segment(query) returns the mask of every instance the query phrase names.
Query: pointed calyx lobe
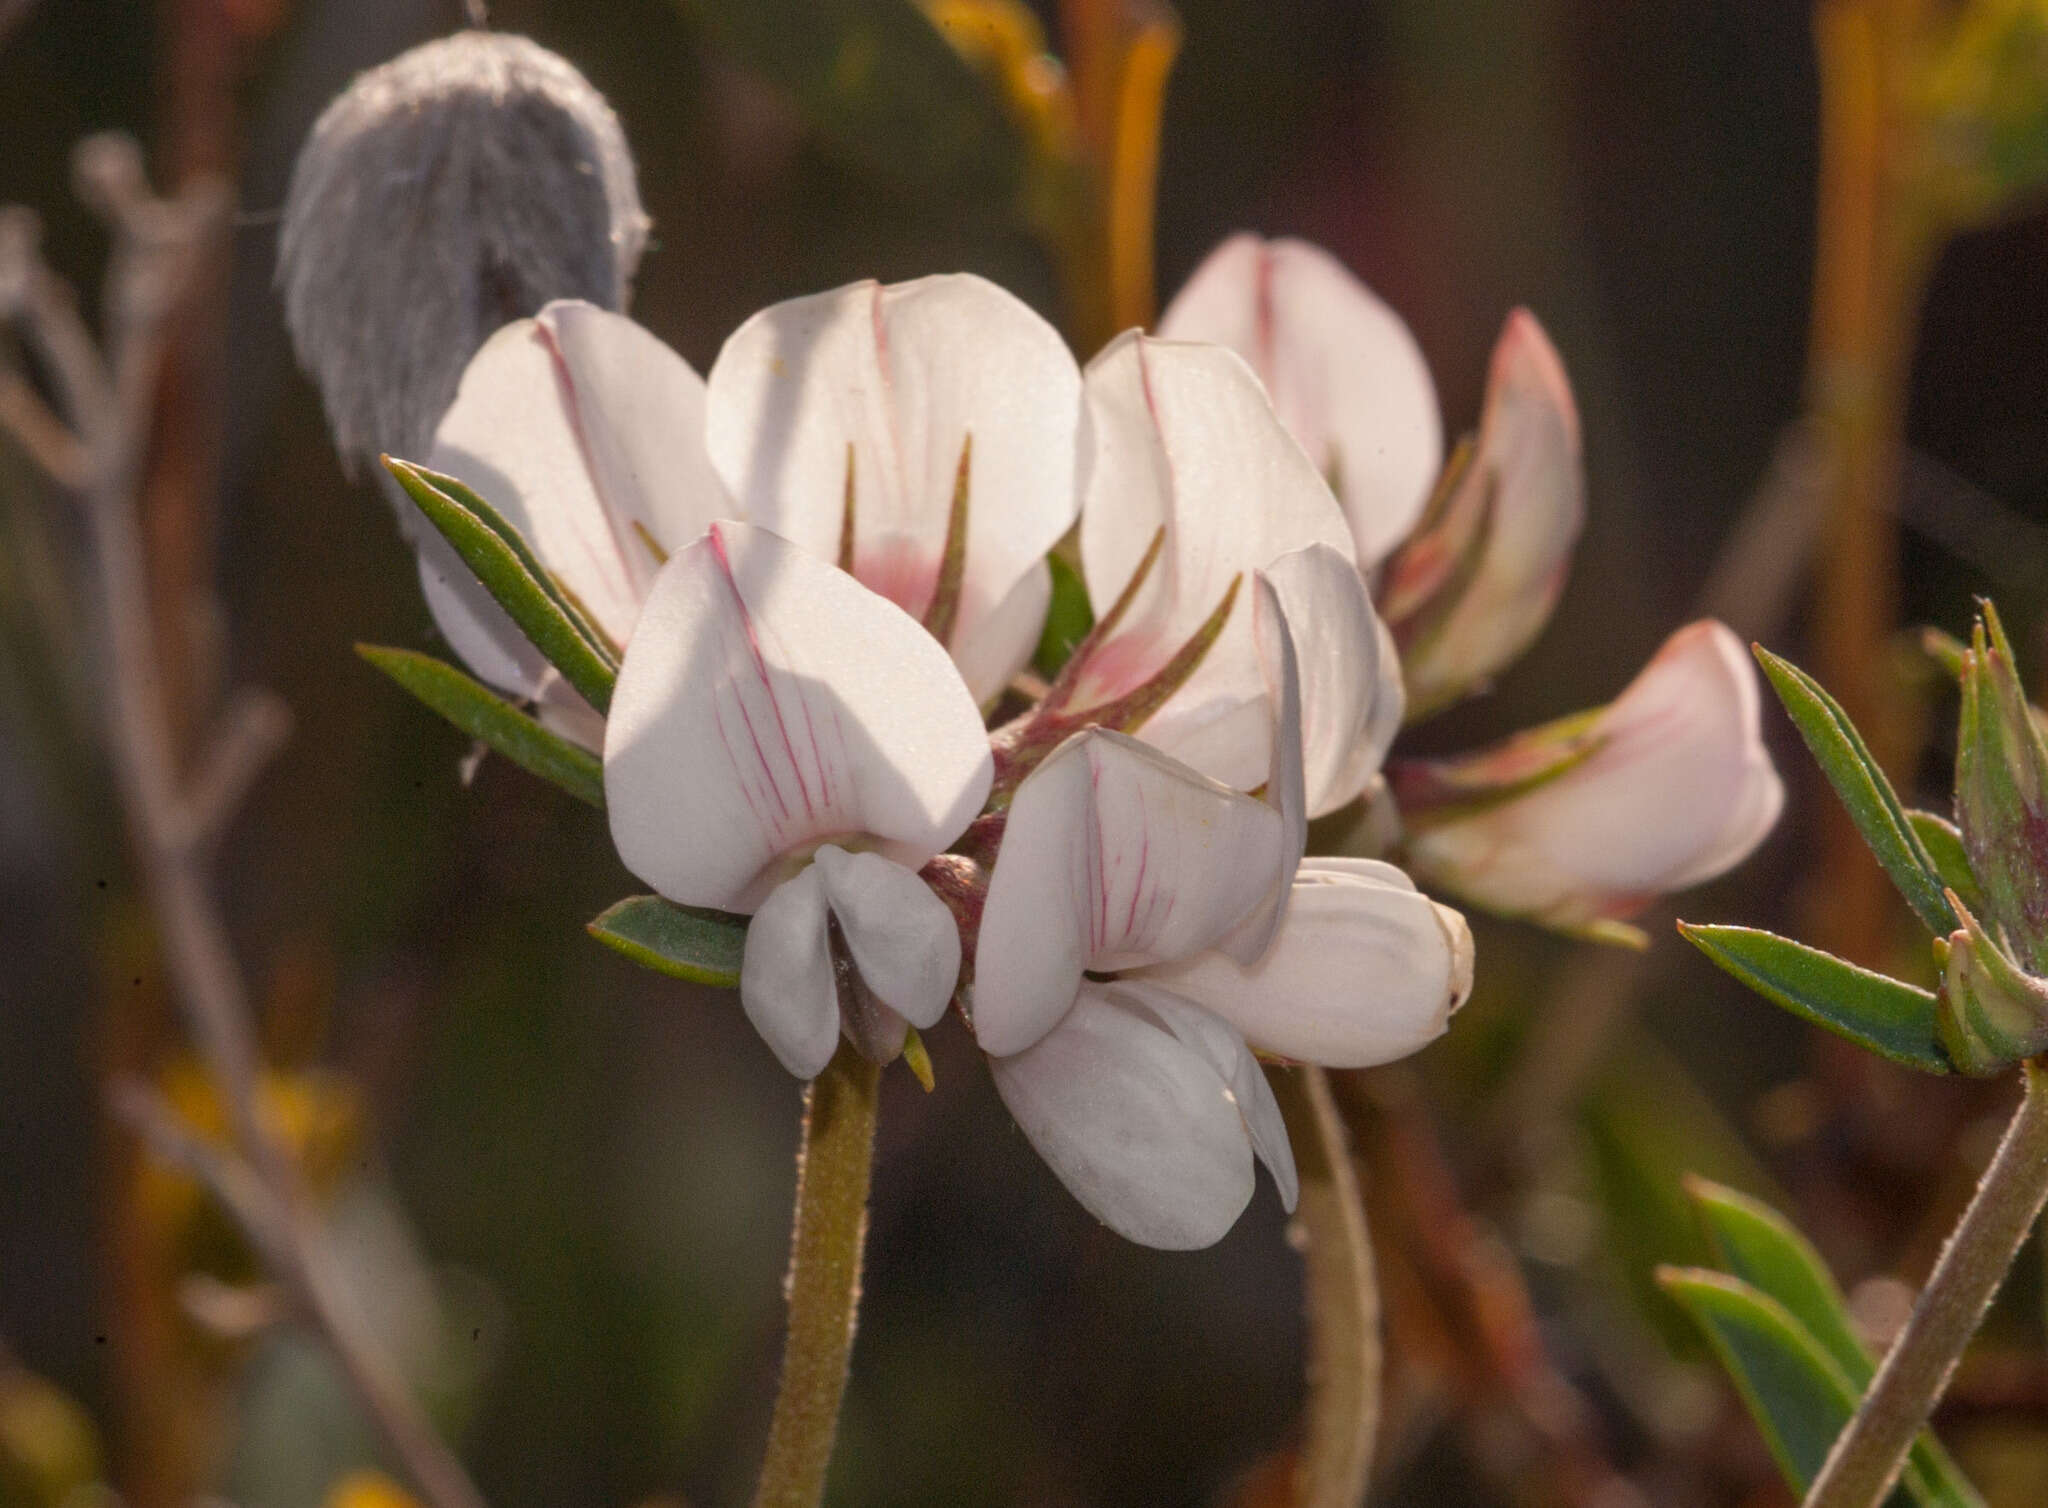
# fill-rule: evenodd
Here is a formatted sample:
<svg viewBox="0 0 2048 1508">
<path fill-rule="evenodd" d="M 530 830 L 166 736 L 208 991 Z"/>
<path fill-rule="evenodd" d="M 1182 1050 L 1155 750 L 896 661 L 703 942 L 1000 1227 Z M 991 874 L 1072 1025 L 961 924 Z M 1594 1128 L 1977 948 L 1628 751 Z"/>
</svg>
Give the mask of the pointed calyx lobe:
<svg viewBox="0 0 2048 1508">
<path fill-rule="evenodd" d="M 1353 704 L 1382 707 L 1398 668 L 1379 662 L 1377 623 L 1356 572 L 1329 570 L 1327 559 L 1351 560 L 1351 537 L 1342 512 L 1313 462 L 1279 423 L 1254 374 L 1239 357 L 1222 347 L 1155 341 L 1134 332 L 1114 341 L 1089 367 L 1084 382 L 1082 551 L 1084 571 L 1098 618 L 1124 602 L 1113 633 L 1099 634 L 1075 660 L 1072 703 L 1079 708 L 1112 703 L 1147 684 L 1202 631 L 1235 589 L 1239 594 L 1199 663 L 1143 725 L 1142 737 L 1200 771 L 1242 791 L 1268 780 L 1274 712 L 1263 671 L 1255 618 L 1237 583 L 1248 572 L 1267 571 L 1288 617 L 1315 630 L 1303 643 L 1304 728 L 1346 730 L 1330 737 L 1355 741 L 1368 721 Z M 1311 754 L 1310 766 L 1342 776 L 1356 771 L 1353 747 Z M 1314 810 L 1349 799 L 1356 787 L 1337 796 L 1320 789 L 1310 795 Z M 1282 558 L 1321 548 L 1328 557 L 1282 569 Z M 1346 706 L 1323 705 L 1320 696 L 1340 690 Z M 1358 668 L 1371 667 L 1361 692 Z"/>
<path fill-rule="evenodd" d="M 1051 588 L 1043 558 L 1072 522 L 1079 373 L 1058 333 L 1016 298 L 977 276 L 947 275 L 886 287 L 870 281 L 770 306 L 731 335 L 707 379 L 706 434 L 710 455 L 747 519 L 846 567 L 865 584 L 928 625 L 947 646 L 978 702 L 991 700 L 1035 648 Z"/>
</svg>

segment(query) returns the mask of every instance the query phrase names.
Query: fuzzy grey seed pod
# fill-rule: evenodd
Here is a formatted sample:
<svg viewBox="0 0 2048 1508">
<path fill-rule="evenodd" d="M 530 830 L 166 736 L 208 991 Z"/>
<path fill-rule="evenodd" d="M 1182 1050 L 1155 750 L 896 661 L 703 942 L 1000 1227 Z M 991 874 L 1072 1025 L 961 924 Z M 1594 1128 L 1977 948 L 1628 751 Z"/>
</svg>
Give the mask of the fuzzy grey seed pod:
<svg viewBox="0 0 2048 1508">
<path fill-rule="evenodd" d="M 350 473 L 382 452 L 422 459 L 469 359 L 493 330 L 558 298 L 580 298 L 616 311 L 623 305 L 650 226 L 638 197 L 633 162 L 617 118 L 603 98 L 570 63 L 523 37 L 467 30 L 416 48 L 358 77 L 316 122 L 295 165 L 284 211 L 277 278 L 297 359 L 321 390 L 337 450 Z"/>
</svg>

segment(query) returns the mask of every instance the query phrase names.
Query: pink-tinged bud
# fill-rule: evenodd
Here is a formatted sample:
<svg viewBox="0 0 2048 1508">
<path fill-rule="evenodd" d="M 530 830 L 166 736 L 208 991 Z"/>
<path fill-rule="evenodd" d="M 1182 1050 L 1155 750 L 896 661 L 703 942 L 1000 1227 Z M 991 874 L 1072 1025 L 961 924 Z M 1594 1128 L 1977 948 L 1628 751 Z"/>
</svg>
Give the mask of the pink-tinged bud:
<svg viewBox="0 0 2048 1508">
<path fill-rule="evenodd" d="M 1534 316 L 1520 308 L 1510 315 L 1495 348 L 1479 435 L 1454 457 L 1420 529 L 1390 564 L 1380 604 L 1401 651 L 1411 721 L 1479 689 L 1526 650 L 1547 622 L 1564 585 L 1584 516 L 1584 481 L 1579 417 L 1561 359 Z"/>
<path fill-rule="evenodd" d="M 1969 863 L 1980 884 L 1991 919 L 2002 927 L 2014 952 L 2031 969 L 2048 973 L 2048 746 L 2016 672 L 2012 651 L 1995 610 L 1987 601 L 1961 665 L 1962 702 L 1955 787 L 1957 817 Z"/>
<path fill-rule="evenodd" d="M 1704 620 L 1677 631 L 1612 704 L 1520 735 L 1476 756 L 1398 769 L 1393 783 L 1410 827 L 1410 870 L 1425 882 L 1484 908 L 1566 930 L 1609 933 L 1657 896 L 1714 878 L 1747 856 L 1775 823 L 1784 793 L 1759 734 L 1759 700 L 1753 668 L 1736 637 L 1717 621 Z"/>
<path fill-rule="evenodd" d="M 570 63 L 521 36 L 467 31 L 422 45 L 358 77 L 316 122 L 294 168 L 281 231 L 277 280 L 298 361 L 320 387 L 337 449 L 347 466 L 383 453 L 422 458 L 470 358 L 493 331 L 558 299 L 581 299 L 611 310 L 622 309 L 648 230 L 623 132 L 605 100 Z"/>
</svg>

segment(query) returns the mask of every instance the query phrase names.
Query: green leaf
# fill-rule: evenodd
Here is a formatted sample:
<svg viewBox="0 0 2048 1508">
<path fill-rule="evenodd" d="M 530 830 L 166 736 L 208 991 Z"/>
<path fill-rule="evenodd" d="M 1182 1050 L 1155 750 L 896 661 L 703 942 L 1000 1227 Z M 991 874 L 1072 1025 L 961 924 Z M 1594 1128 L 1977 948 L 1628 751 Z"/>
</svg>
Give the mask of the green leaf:
<svg viewBox="0 0 2048 1508">
<path fill-rule="evenodd" d="M 1057 676 L 1094 624 L 1094 616 L 1085 584 L 1078 570 L 1057 554 L 1048 557 L 1052 586 L 1050 604 L 1033 663 L 1039 674 L 1050 680 Z"/>
<path fill-rule="evenodd" d="M 458 669 L 428 655 L 402 649 L 358 644 L 357 653 L 457 728 L 484 743 L 530 773 L 550 781 L 596 808 L 604 808 L 602 766 L 598 756 L 555 734 Z"/>
<path fill-rule="evenodd" d="M 1937 998 L 1930 992 L 1857 966 L 1822 951 L 1756 928 L 1678 923 L 1680 933 L 1728 973 L 1775 1003 L 1896 1063 L 1930 1073 L 1949 1073 L 1953 1067 L 1936 1034 Z"/>
<path fill-rule="evenodd" d="M 1872 1362 L 1851 1329 L 1842 1293 L 1816 1251 L 1795 1228 L 1766 1203 L 1710 1180 L 1688 1177 L 1685 1190 L 1700 1215 L 1719 1262 L 1728 1271 L 1783 1305 L 1830 1355 L 1855 1388 L 1868 1385 Z"/>
<path fill-rule="evenodd" d="M 650 894 L 619 901 L 586 926 L 590 935 L 644 966 L 672 976 L 714 986 L 738 986 L 746 933 L 745 919 L 717 911 L 677 905 Z"/>
<path fill-rule="evenodd" d="M 1960 925 L 1942 893 L 1942 883 L 1935 865 L 1913 829 L 1893 788 L 1841 706 L 1806 673 L 1760 646 L 1753 646 L 1756 656 L 1799 731 L 1873 853 L 1922 922 L 1937 936 L 1946 936 Z"/>
<path fill-rule="evenodd" d="M 1783 1216 L 1757 1199 L 1704 1179 L 1688 1178 L 1687 1191 L 1700 1215 L 1723 1266 L 1735 1277 L 1780 1304 L 1834 1362 L 1854 1395 L 1869 1387 L 1875 1364 L 1851 1327 L 1842 1293 L 1817 1252 Z M 1916 1501 L 1952 1508 L 1982 1508 L 1982 1500 L 1930 1431 L 1922 1433 L 1911 1451 L 1909 1487 Z"/>
<path fill-rule="evenodd" d="M 1957 894 L 1966 908 L 1981 914 L 1988 912 L 1980 886 L 1968 860 L 1959 827 L 1935 813 L 1913 809 L 1906 812 L 1908 822 L 1929 858 L 1941 883 Z"/>
<path fill-rule="evenodd" d="M 1699 1325 L 1729 1373 L 1785 1477 L 1796 1491 L 1804 1492 L 1821 1467 L 1833 1443 L 1853 1413 L 1857 1394 L 1833 1359 L 1783 1305 L 1740 1279 L 1702 1269 L 1664 1268 L 1658 1274 L 1660 1285 Z M 1886 1499 L 1895 1506 L 1908 1500 L 1904 1488 Z M 1916 1493 L 1912 1500 L 1930 1501 Z"/>
<path fill-rule="evenodd" d="M 600 714 L 608 709 L 618 658 L 602 633 L 563 590 L 516 529 L 461 481 L 388 456 L 386 467 L 528 639 Z"/>
</svg>

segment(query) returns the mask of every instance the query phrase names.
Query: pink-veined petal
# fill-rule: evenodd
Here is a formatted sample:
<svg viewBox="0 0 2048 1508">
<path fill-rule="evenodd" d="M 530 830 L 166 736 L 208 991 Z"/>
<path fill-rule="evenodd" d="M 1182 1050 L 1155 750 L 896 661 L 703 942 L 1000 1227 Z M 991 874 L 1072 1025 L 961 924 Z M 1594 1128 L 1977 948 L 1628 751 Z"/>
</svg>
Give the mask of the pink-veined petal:
<svg viewBox="0 0 2048 1508">
<path fill-rule="evenodd" d="M 1114 341 L 1089 365 L 1084 378 L 1081 551 L 1091 601 L 1099 617 L 1121 593 L 1159 530 L 1166 530 L 1163 549 L 1118 630 L 1085 665 L 1076 699 L 1086 706 L 1125 692 L 1153 675 L 1213 613 L 1234 581 L 1291 551 L 1322 542 L 1349 558 L 1353 542 L 1342 511 L 1313 462 L 1278 421 L 1255 376 L 1240 357 L 1221 346 L 1157 341 L 1132 331 Z M 1197 670 L 1141 731 L 1146 739 L 1234 788 L 1247 789 L 1265 782 L 1272 733 L 1249 601 L 1240 600 Z"/>
<path fill-rule="evenodd" d="M 773 890 L 761 904 L 749 926 L 741 973 L 740 994 L 746 1016 L 786 1069 L 800 1079 L 814 1078 L 830 1061 L 840 1036 L 840 1012 L 827 930 L 827 902 L 824 878 L 815 866 L 805 868 Z"/>
<path fill-rule="evenodd" d="M 1281 556 L 1266 571 L 1289 622 L 1304 626 L 1294 635 L 1300 674 L 1307 815 L 1322 816 L 1354 800 L 1377 773 L 1401 721 L 1404 697 L 1399 664 L 1358 573 L 1347 558 L 1321 544 Z"/>
<path fill-rule="evenodd" d="M 936 588 L 963 452 L 971 442 L 967 542 L 958 614 L 949 644 L 968 643 L 1072 523 L 1079 373 L 1059 334 L 1020 300 L 982 278 L 956 273 L 885 287 L 870 281 L 777 304 L 755 315 L 729 338 L 709 376 L 707 446 L 749 521 L 772 529 L 828 560 L 839 560 L 852 470 L 853 572 L 865 583 L 921 619 Z M 1001 689 L 997 682 L 971 684 L 980 700 Z"/>
<path fill-rule="evenodd" d="M 1238 234 L 1217 247 L 1184 285 L 1160 320 L 1159 333 L 1165 339 L 1211 341 L 1229 346 L 1248 361 L 1263 382 L 1282 421 L 1332 482 L 1356 541 L 1356 562 L 1368 570 L 1406 537 L 1422 513 L 1443 459 L 1442 425 L 1430 372 L 1413 337 L 1399 316 L 1328 252 L 1306 241 Z"/>
<path fill-rule="evenodd" d="M 1297 873 L 1284 924 L 1266 954 L 1248 969 L 1215 951 L 1127 976 L 1160 986 L 1226 1020 L 1260 1050 L 1333 1067 L 1369 1067 L 1407 1056 L 1440 1035 L 1471 989 L 1473 941 L 1462 915 L 1421 895 L 1398 869 L 1371 860 L 1307 859 Z"/>
<path fill-rule="evenodd" d="M 1759 736 L 1759 700 L 1753 665 L 1733 633 L 1707 619 L 1679 630 L 1591 726 L 1600 743 L 1587 758 L 1522 795 L 1456 820 L 1420 823 L 1408 849 L 1417 875 L 1481 906 L 1567 928 L 1631 916 L 1659 894 L 1710 878 L 1743 859 L 1770 829 L 1783 803 L 1782 786 Z"/>
<path fill-rule="evenodd" d="M 1184 1041 L 1154 1013 L 1122 998 L 1114 986 L 1088 985 L 1060 1025 L 1022 1053 L 990 1060 L 997 1092 L 1043 1159 L 1088 1212 L 1128 1239 L 1159 1249 L 1182 1250 L 1210 1246 L 1228 1231 L 1248 1202 L 1254 1187 L 1253 1149 L 1236 1097 L 1207 1052 Z"/>
<path fill-rule="evenodd" d="M 827 900 L 842 929 L 854 963 L 871 993 L 917 1028 L 931 1027 L 943 1016 L 958 979 L 961 959 L 960 934 L 951 912 L 915 873 L 874 853 L 849 853 L 833 844 L 818 848 L 813 864 L 823 875 Z"/>
<path fill-rule="evenodd" d="M 1286 837 L 1279 814 L 1263 803 L 1207 779 L 1136 740 L 1095 728 L 1068 739 L 1021 784 L 1014 799 L 990 883 L 977 944 L 974 1025 L 984 1050 L 1001 1055 L 1021 1051 L 1050 1031 L 1069 1007 L 1085 970 L 1112 970 L 1181 957 L 1213 945 L 1269 899 L 1289 870 Z"/>
<path fill-rule="evenodd" d="M 900 609 L 786 540 L 749 525 L 725 522 L 673 557 L 657 579 L 621 667 L 608 719 L 605 753 L 606 803 L 615 844 L 628 868 L 674 902 L 750 911 L 784 873 L 822 841 L 860 843 L 914 870 L 956 838 L 986 799 L 993 771 L 979 711 L 941 647 Z"/>
<path fill-rule="evenodd" d="M 1561 358 L 1533 315 L 1519 308 L 1509 316 L 1494 352 L 1477 448 L 1459 486 L 1493 490 L 1493 527 L 1476 574 L 1444 624 L 1405 656 L 1404 669 L 1413 698 L 1422 706 L 1436 705 L 1481 684 L 1522 654 L 1546 624 L 1564 585 L 1584 516 L 1584 481 L 1579 418 Z"/>
<path fill-rule="evenodd" d="M 428 464 L 467 483 L 520 531 L 538 557 L 617 643 L 627 640 L 663 552 L 687 543 L 730 507 L 702 446 L 703 382 L 680 357 L 629 318 L 587 304 L 563 300 L 495 332 L 472 360 L 438 429 Z M 520 659 L 518 632 L 460 564 L 452 574 L 442 562 L 434 570 L 467 605 L 467 615 Z M 444 592 L 430 591 L 430 603 L 449 638 L 481 674 L 500 667 L 471 655 Z"/>
</svg>

